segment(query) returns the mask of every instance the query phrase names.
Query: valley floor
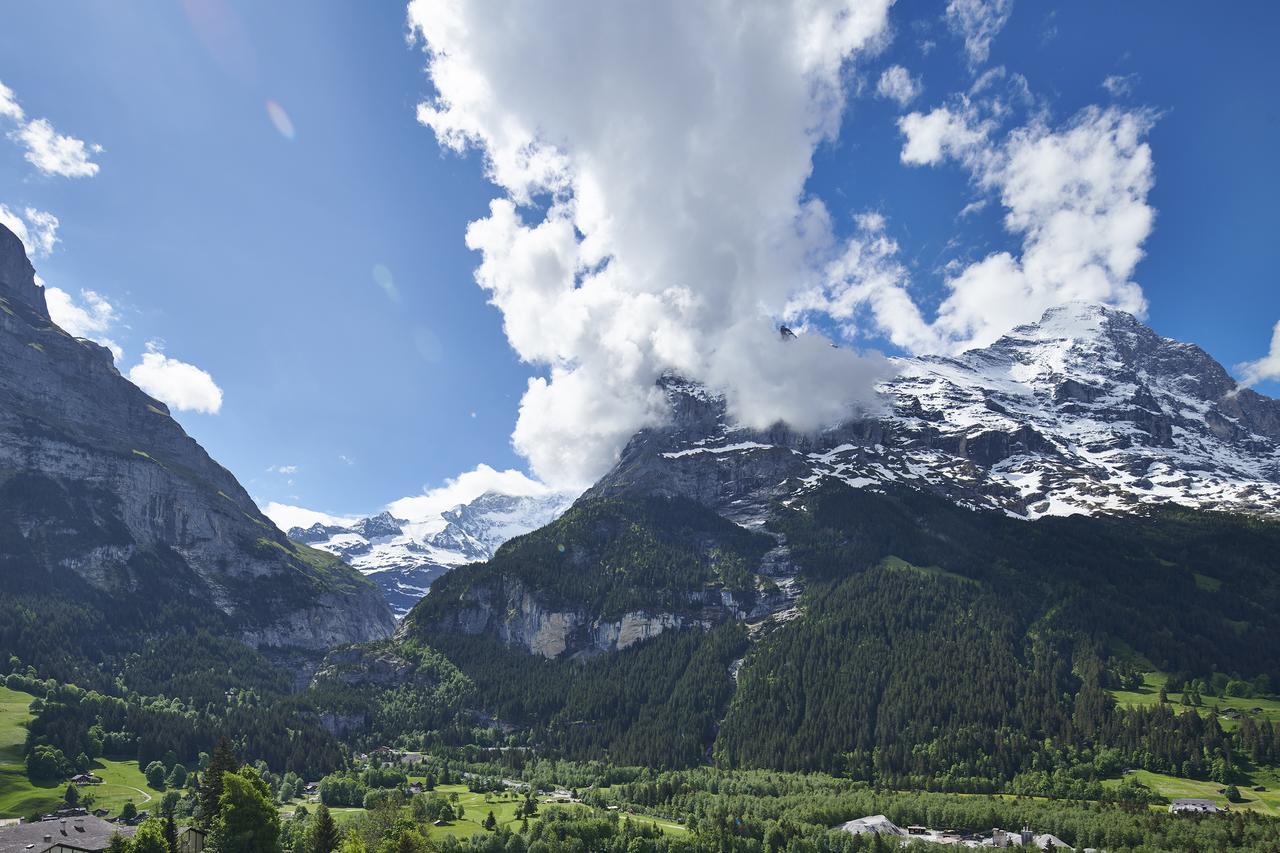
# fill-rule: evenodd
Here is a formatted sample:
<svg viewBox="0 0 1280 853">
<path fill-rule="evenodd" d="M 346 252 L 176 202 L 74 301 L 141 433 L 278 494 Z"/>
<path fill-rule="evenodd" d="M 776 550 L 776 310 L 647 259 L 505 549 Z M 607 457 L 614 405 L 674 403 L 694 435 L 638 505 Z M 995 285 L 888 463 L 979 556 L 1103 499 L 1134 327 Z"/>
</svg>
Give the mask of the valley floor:
<svg viewBox="0 0 1280 853">
<path fill-rule="evenodd" d="M 469 791 L 465 785 L 437 785 L 434 790 L 450 798 L 451 802 L 463 808 L 463 817 L 440 826 L 429 826 L 429 838 L 440 840 L 449 837 L 465 839 L 474 835 L 487 833 L 483 824 L 490 811 L 494 814 L 498 827 L 513 832 L 520 832 L 522 819 L 516 817 L 517 808 L 524 798 L 513 794 L 486 794 Z M 677 822 L 647 815 L 627 815 L 637 825 L 653 826 L 667 834 L 687 834 L 686 828 Z M 551 808 L 592 810 L 579 803 L 572 803 L 559 796 L 542 795 L 536 798 L 540 809 Z M 365 809 L 334 807 L 329 810 L 339 824 L 350 822 L 365 813 Z M 311 802 L 296 801 L 281 807 L 281 819 L 291 819 L 299 804 L 313 811 L 316 805 Z M 426 777 L 410 775 L 409 782 L 424 782 Z M 540 814 L 529 818 L 530 827 L 538 822 Z"/>
</svg>

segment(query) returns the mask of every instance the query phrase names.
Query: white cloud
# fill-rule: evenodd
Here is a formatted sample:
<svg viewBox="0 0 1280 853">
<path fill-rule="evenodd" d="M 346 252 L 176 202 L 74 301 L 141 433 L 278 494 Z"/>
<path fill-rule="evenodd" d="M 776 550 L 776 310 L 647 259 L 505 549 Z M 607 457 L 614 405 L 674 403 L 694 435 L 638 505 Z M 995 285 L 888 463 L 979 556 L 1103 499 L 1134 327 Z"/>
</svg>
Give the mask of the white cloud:
<svg viewBox="0 0 1280 853">
<path fill-rule="evenodd" d="M 435 519 L 443 512 L 462 504 L 471 502 L 486 492 L 493 491 L 516 496 L 542 496 L 554 493 L 552 488 L 514 469 L 498 470 L 482 463 L 475 468 L 447 480 L 443 485 L 425 490 L 422 495 L 407 497 L 388 504 L 386 508 L 393 516 L 413 522 L 420 522 Z"/>
<path fill-rule="evenodd" d="M 100 166 L 89 159 L 91 155 L 99 153 L 103 150 L 100 145 L 86 143 L 78 138 L 57 133 L 47 119 L 37 119 L 21 126 L 13 135 L 28 149 L 24 157 L 43 173 L 69 177 L 84 177 L 96 175 Z"/>
<path fill-rule="evenodd" d="M 1280 380 L 1280 322 L 1274 328 L 1269 354 L 1257 360 L 1240 364 L 1235 369 L 1240 378 L 1239 383 L 1240 388 L 1247 388 L 1262 382 L 1272 380 Z"/>
<path fill-rule="evenodd" d="M 295 474 L 299 469 L 297 465 L 272 465 L 267 468 L 267 472 L 288 476 Z"/>
<path fill-rule="evenodd" d="M 883 365 L 817 341 L 790 347 L 777 340 L 774 324 L 795 291 L 812 287 L 829 255 L 838 252 L 822 204 L 804 194 L 814 148 L 836 132 L 843 111 L 847 63 L 884 42 L 888 0 L 811 0 L 801 3 L 686 3 L 544 5 L 416 0 L 408 8 L 411 24 L 428 49 L 428 71 L 438 95 L 419 107 L 419 118 L 446 148 L 482 150 L 490 179 L 506 193 L 467 232 L 467 245 L 482 254 L 476 278 L 502 313 L 508 340 L 521 358 L 548 371 L 530 381 L 512 440 L 540 477 L 581 486 L 606 469 L 636 428 L 662 421 L 666 408 L 653 383 L 665 369 L 719 386 L 739 418 L 753 424 L 781 415 L 804 430 L 874 402 L 869 380 Z M 847 370 L 841 383 L 828 382 L 832 370 Z"/>
<path fill-rule="evenodd" d="M 25 158 L 43 173 L 69 177 L 84 177 L 96 175 L 100 167 L 91 160 L 91 156 L 102 152 L 102 147 L 71 136 L 58 133 L 49 121 L 43 118 L 28 120 L 11 89 L 0 82 L 0 116 L 13 122 L 17 126 L 8 136 L 26 148 Z"/>
<path fill-rule="evenodd" d="M 971 67 L 975 67 L 986 62 L 989 56 L 991 42 L 1007 23 L 1013 7 L 1013 0 L 949 0 L 946 10 L 946 19 L 952 31 L 964 39 L 965 51 Z"/>
<path fill-rule="evenodd" d="M 79 302 L 70 294 L 57 287 L 46 287 L 45 296 L 50 315 L 54 323 L 75 337 L 92 340 L 108 348 L 117 362 L 122 358 L 123 350 L 109 335 L 112 328 L 119 318 L 115 309 L 107 299 L 94 291 L 82 290 Z"/>
<path fill-rule="evenodd" d="M 898 125 L 907 140 L 900 154 L 901 162 L 910 165 L 933 165 L 942 161 L 945 157 L 969 150 L 985 140 L 990 128 L 974 119 L 970 110 L 956 111 L 944 106 L 936 108 L 927 114 L 913 112 L 899 119 Z"/>
<path fill-rule="evenodd" d="M 946 345 L 928 325 L 908 292 L 910 274 L 899 258 L 899 245 L 886 234 L 887 223 L 882 214 L 871 212 L 856 217 L 857 229 L 854 237 L 846 243 L 844 250 L 828 264 L 822 284 L 795 298 L 789 307 L 788 318 L 799 321 L 812 312 L 824 313 L 839 322 L 846 337 L 852 339 L 867 331 L 874 331 L 884 335 L 896 346 L 911 352 L 933 352 L 945 349 Z M 871 313 L 870 329 L 860 329 L 857 320 L 864 307 Z"/>
<path fill-rule="evenodd" d="M 4 225 L 20 239 L 30 257 L 37 258 L 49 255 L 58 241 L 56 233 L 60 223 L 57 217 L 51 213 L 28 207 L 20 214 L 0 202 L 0 224 Z M 4 105 L 0 99 L 0 108 Z"/>
<path fill-rule="evenodd" d="M 18 103 L 15 95 L 13 91 L 0 81 L 0 117 L 7 118 L 15 122 L 20 122 L 24 120 L 25 116 L 25 112 Z"/>
<path fill-rule="evenodd" d="M 1105 90 L 1114 97 L 1124 97 L 1131 94 L 1139 79 L 1136 73 L 1124 75 L 1110 75 L 1105 78 L 1102 85 Z"/>
<path fill-rule="evenodd" d="M 968 204 L 962 215 L 991 198 L 1003 205 L 1005 230 L 1021 240 L 1020 251 L 995 251 L 971 263 L 954 259 L 945 265 L 947 295 L 930 321 L 910 294 L 910 274 L 899 258 L 898 245 L 886 234 L 883 217 L 864 217 L 844 252 L 828 265 L 826 280 L 792 301 L 792 315 L 802 318 L 816 311 L 838 319 L 848 335 L 858 334 L 858 319 L 869 314 L 871 328 L 909 352 L 950 352 L 988 344 L 1012 327 L 1037 320 L 1049 307 L 1071 301 L 1103 303 L 1142 316 L 1147 305 L 1141 287 L 1131 279 L 1156 215 L 1147 198 L 1154 180 L 1151 150 L 1145 139 L 1154 119 L 1149 112 L 1089 107 L 1058 128 L 1041 116 L 1001 136 L 998 119 L 1008 109 L 993 96 L 980 102 L 958 97 L 953 105 L 904 116 L 898 124 L 905 137 L 900 159 L 911 165 L 936 165 L 951 159 L 965 167 L 982 198 Z"/>
<path fill-rule="evenodd" d="M 900 65 L 892 65 L 881 74 L 877 84 L 877 94 L 881 97 L 896 101 L 899 105 L 904 107 L 921 94 L 923 88 L 919 79 L 913 78 L 908 70 Z"/>
<path fill-rule="evenodd" d="M 996 252 L 967 267 L 947 282 L 950 294 L 942 304 L 935 326 L 963 347 L 985 345 L 1016 324 L 1037 320 L 1048 307 L 1070 301 L 1100 302 L 1142 316 L 1147 302 L 1132 275 L 1143 254 L 1142 245 L 1153 228 L 1155 212 L 1146 200 L 1155 179 L 1151 151 L 1145 140 L 1154 118 L 1148 113 L 1089 107 L 1079 113 L 1063 127 L 1055 130 L 1039 119 L 1012 132 L 1002 144 L 991 150 L 957 147 L 952 151 L 972 172 L 979 186 L 996 193 L 1005 209 L 1005 228 L 1022 239 L 1021 255 Z"/>
<path fill-rule="evenodd" d="M 282 530 L 287 532 L 292 527 L 309 527 L 317 523 L 333 526 L 347 526 L 356 522 L 359 517 L 333 515 L 292 505 L 269 501 L 261 511 Z"/>
<path fill-rule="evenodd" d="M 141 362 L 130 369 L 127 377 L 144 391 L 169 405 L 173 409 L 215 414 L 220 410 L 224 394 L 209 373 L 191 364 L 167 357 L 156 342 L 149 342 Z"/>
</svg>

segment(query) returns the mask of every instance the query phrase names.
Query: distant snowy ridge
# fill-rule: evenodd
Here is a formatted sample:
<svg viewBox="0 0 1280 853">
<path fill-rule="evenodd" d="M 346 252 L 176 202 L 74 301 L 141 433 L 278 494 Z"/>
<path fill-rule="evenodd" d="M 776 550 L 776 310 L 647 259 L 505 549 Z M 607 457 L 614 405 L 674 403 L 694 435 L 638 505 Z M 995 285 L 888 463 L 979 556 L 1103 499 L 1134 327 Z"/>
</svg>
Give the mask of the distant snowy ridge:
<svg viewBox="0 0 1280 853">
<path fill-rule="evenodd" d="M 505 541 L 547 524 L 560 515 L 572 500 L 572 496 L 559 493 L 532 496 L 506 494 L 490 491 L 469 502 L 432 516 L 412 519 L 397 518 L 387 511 L 347 524 L 315 524 L 307 528 L 291 527 L 289 537 L 338 556 L 378 584 L 398 618 L 404 615 L 429 589 L 431 581 L 451 567 L 488 559 Z"/>
</svg>

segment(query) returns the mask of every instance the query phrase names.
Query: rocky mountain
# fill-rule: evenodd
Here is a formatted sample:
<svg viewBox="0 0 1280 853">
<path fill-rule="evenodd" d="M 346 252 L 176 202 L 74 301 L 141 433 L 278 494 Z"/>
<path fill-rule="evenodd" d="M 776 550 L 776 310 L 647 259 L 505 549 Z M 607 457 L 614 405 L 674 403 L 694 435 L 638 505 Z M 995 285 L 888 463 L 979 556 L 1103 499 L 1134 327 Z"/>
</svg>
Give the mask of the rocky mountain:
<svg viewBox="0 0 1280 853">
<path fill-rule="evenodd" d="M 898 376 L 881 387 L 893 410 L 885 417 L 852 421 L 815 435 L 799 435 L 783 427 L 761 432 L 738 429 L 726 419 L 724 401 L 704 388 L 669 376 L 662 381 L 673 411 L 669 425 L 637 434 L 617 465 L 592 491 L 603 494 L 630 490 L 685 495 L 740 520 L 763 517 L 774 502 L 791 500 L 828 476 L 860 489 L 894 483 L 935 492 L 967 507 L 999 509 L 1024 518 L 1081 513 L 1138 511 L 1145 506 L 1165 504 L 1276 515 L 1280 512 L 1280 402 L 1237 387 L 1225 369 L 1199 347 L 1161 337 L 1128 314 L 1083 302 L 1049 310 L 1038 323 L 1019 327 L 990 346 L 956 356 L 900 359 Z"/>
<path fill-rule="evenodd" d="M 1191 777 L 1218 741 L 1215 726 L 1152 762 L 1184 723 L 1166 708 L 1130 715 L 1106 691 L 1133 688 L 1150 669 L 1181 679 L 1266 687 L 1280 677 L 1280 603 L 1277 402 L 1238 388 L 1201 349 L 1162 338 L 1130 316 L 1093 306 L 1067 305 L 983 348 L 952 357 L 904 360 L 884 390 L 885 411 L 813 435 L 737 428 L 716 393 L 671 375 L 660 380 L 672 407 L 668 424 L 636 434 L 613 469 L 552 523 L 502 544 L 488 561 L 454 567 L 402 620 L 392 642 L 332 654 L 313 688 L 327 719 L 358 739 L 417 741 L 436 728 L 498 728 L 510 742 L 556 757 L 675 768 L 700 764 L 828 771 L 893 787 L 950 786 L 963 779 L 1021 781 L 1044 772 L 1063 745 L 1121 750 L 1123 766 L 1177 767 Z"/>
<path fill-rule="evenodd" d="M 898 360 L 899 374 L 880 388 L 890 406 L 882 416 L 853 420 L 817 434 L 799 434 L 781 425 L 761 432 L 732 425 L 723 399 L 702 386 L 669 375 L 660 380 L 672 407 L 668 424 L 636 434 L 615 466 L 556 525 L 505 545 L 485 567 L 460 568 L 437 583 L 430 598 L 410 615 L 401 631 L 427 638 L 439 631 L 486 636 L 548 658 L 588 656 L 620 649 L 673 628 L 744 621 L 754 633 L 793 618 L 806 576 L 777 520 L 790 508 L 803 507 L 810 493 L 832 482 L 871 493 L 917 490 L 967 509 L 992 511 L 1026 521 L 1052 516 L 1140 514 L 1168 505 L 1280 516 L 1280 402 L 1238 388 L 1225 369 L 1198 347 L 1161 337 L 1128 314 L 1093 305 L 1071 304 L 1052 309 L 1037 323 L 1017 328 L 994 344 L 959 355 Z M 744 562 L 730 574 L 711 566 L 701 573 L 672 575 L 656 587 L 669 594 L 632 597 L 628 608 L 606 607 L 586 588 L 646 588 L 637 574 L 657 569 L 627 564 L 638 553 L 655 560 L 653 548 L 616 553 L 606 539 L 626 535 L 668 548 L 658 560 L 696 562 L 696 554 L 711 549 Z M 699 536 L 672 550 L 670 516 L 644 510 L 653 498 L 684 501 L 683 524 L 709 510 Z M 722 518 L 770 538 L 770 547 L 736 552 L 706 534 Z M 600 519 L 618 511 L 631 521 L 624 533 Z M 563 578 L 574 578 L 576 594 L 564 594 Z"/>
<path fill-rule="evenodd" d="M 308 528 L 290 528 L 289 537 L 340 557 L 378 585 L 397 616 L 403 616 L 430 588 L 432 581 L 450 568 L 491 558 L 501 544 L 516 536 L 539 528 L 561 515 L 571 499 L 563 494 L 533 495 L 511 495 L 492 491 L 440 513 L 412 519 L 397 518 L 386 512 L 345 525 L 315 524 Z"/>
<path fill-rule="evenodd" d="M 16 235 L 0 226 L 0 579 L 7 608 L 24 592 L 42 590 L 41 606 L 51 611 L 96 613 L 123 633 L 132 626 L 153 635 L 190 616 L 209 628 L 266 651 L 318 653 L 340 644 L 388 637 L 395 622 L 374 585 L 333 556 L 290 541 L 257 507 L 232 474 L 215 462 L 175 421 L 164 404 L 141 391 L 118 372 L 109 351 L 93 342 L 74 338 L 52 322 L 33 270 Z M 15 644 L 27 629 L 20 617 L 1 621 Z M 108 636 L 83 638 L 98 651 L 111 645 Z"/>
</svg>

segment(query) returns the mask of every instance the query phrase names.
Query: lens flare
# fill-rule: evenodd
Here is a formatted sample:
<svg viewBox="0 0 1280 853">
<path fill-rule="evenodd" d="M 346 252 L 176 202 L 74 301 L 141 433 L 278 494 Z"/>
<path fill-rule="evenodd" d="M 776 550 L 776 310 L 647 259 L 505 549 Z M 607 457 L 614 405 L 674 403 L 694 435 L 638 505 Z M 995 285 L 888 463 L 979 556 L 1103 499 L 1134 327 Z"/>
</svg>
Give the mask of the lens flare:
<svg viewBox="0 0 1280 853">
<path fill-rule="evenodd" d="M 267 100 L 266 105 L 266 110 L 269 118 L 273 125 L 284 138 L 292 141 L 295 137 L 295 129 L 292 121 L 282 106 L 273 100 Z"/>
</svg>

